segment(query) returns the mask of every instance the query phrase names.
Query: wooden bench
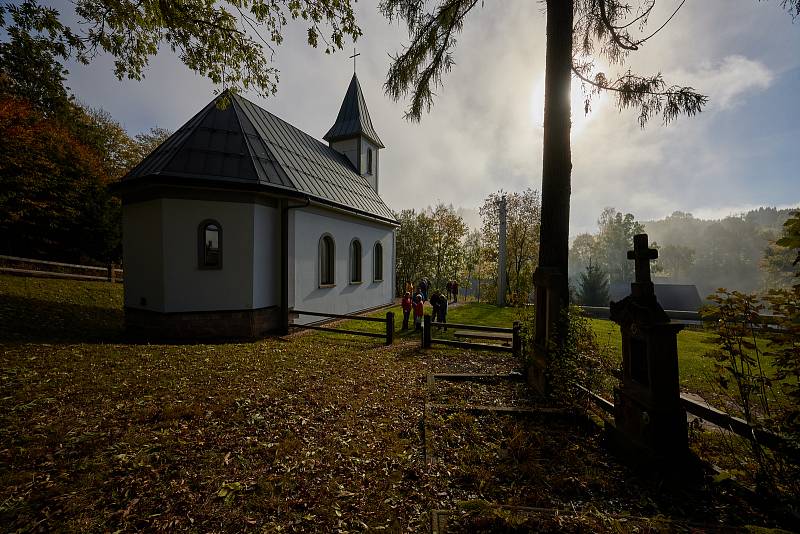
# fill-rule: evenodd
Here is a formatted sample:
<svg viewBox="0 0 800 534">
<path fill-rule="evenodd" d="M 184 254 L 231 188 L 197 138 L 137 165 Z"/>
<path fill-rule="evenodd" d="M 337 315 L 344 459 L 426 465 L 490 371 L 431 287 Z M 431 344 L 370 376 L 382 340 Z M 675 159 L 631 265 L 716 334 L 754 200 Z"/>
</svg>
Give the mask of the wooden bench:
<svg viewBox="0 0 800 534">
<path fill-rule="evenodd" d="M 479 339 L 501 341 L 507 346 L 510 345 L 513 339 L 513 334 L 509 333 L 478 332 L 465 330 L 458 330 L 454 332 L 454 336 L 461 338 L 472 339 Z"/>
</svg>

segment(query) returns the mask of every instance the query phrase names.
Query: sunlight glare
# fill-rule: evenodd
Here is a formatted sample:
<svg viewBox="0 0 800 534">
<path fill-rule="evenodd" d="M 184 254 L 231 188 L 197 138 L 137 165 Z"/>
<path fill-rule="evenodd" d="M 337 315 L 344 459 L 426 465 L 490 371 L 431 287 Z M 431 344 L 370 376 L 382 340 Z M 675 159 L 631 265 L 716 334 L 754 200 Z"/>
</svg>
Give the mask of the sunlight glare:
<svg viewBox="0 0 800 534">
<path fill-rule="evenodd" d="M 584 107 L 585 97 L 579 81 L 573 78 L 571 85 L 571 107 L 572 125 L 571 132 L 573 137 L 581 133 L 592 119 L 599 112 L 601 104 L 605 101 L 605 95 L 596 95 L 591 100 L 591 109 L 588 115 L 584 112 Z M 544 80 L 542 78 L 533 83 L 530 101 L 530 118 L 535 127 L 543 128 L 544 99 Z"/>
</svg>

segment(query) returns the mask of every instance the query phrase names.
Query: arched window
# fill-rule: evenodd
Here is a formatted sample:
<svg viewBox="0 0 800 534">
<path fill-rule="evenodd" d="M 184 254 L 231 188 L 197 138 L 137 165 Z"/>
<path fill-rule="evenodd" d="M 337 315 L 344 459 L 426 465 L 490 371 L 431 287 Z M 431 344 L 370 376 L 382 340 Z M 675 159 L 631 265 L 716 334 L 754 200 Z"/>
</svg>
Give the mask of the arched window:
<svg viewBox="0 0 800 534">
<path fill-rule="evenodd" d="M 383 248 L 381 242 L 376 242 L 374 247 L 373 262 L 373 276 L 374 281 L 383 281 Z"/>
<path fill-rule="evenodd" d="M 198 226 L 198 267 L 201 269 L 222 269 L 222 256 L 223 246 L 221 225 L 216 220 L 205 220 Z"/>
<path fill-rule="evenodd" d="M 360 283 L 362 280 L 361 274 L 362 252 L 361 242 L 355 239 L 351 242 L 350 249 L 350 283 Z"/>
<path fill-rule="evenodd" d="M 335 244 L 333 238 L 329 235 L 325 235 L 320 240 L 319 251 L 320 286 L 331 286 L 335 285 L 334 276 Z"/>
<path fill-rule="evenodd" d="M 372 148 L 368 148 L 367 151 L 367 173 L 372 175 L 373 171 L 373 152 Z"/>
</svg>

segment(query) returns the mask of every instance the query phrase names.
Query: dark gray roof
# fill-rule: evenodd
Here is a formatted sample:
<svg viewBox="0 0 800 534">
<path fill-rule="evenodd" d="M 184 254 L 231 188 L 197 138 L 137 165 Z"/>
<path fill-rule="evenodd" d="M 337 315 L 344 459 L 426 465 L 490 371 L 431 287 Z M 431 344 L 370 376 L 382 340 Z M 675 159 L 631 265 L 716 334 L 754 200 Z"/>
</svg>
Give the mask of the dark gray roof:
<svg viewBox="0 0 800 534">
<path fill-rule="evenodd" d="M 654 283 L 654 287 L 657 300 L 664 310 L 693 311 L 699 311 L 703 304 L 696 286 L 689 284 L 682 284 Z M 618 302 L 631 293 L 630 283 L 614 283 L 609 287 L 610 300 Z"/>
<path fill-rule="evenodd" d="M 244 98 L 232 93 L 223 93 L 228 95 L 230 103 L 225 109 L 218 109 L 217 102 L 223 94 L 213 100 L 123 178 L 123 184 L 147 178 L 159 177 L 182 178 L 207 181 L 217 184 L 234 184 L 304 196 L 356 212 L 395 222 L 394 214 L 345 156 Z"/>
<path fill-rule="evenodd" d="M 357 77 L 354 73 L 335 122 L 323 138 L 330 142 L 353 137 L 359 135 L 363 135 L 381 148 L 384 147 L 372 124 L 362 91 Z"/>
</svg>

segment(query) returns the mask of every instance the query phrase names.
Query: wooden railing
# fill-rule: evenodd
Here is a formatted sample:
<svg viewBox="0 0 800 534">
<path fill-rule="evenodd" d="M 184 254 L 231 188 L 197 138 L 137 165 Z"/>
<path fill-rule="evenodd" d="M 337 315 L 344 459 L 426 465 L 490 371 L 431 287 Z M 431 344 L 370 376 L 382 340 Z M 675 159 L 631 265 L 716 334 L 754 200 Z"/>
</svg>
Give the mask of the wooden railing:
<svg viewBox="0 0 800 534">
<path fill-rule="evenodd" d="M 455 323 L 443 323 L 431 321 L 431 315 L 425 315 L 423 319 L 423 327 L 421 333 L 421 340 L 422 348 L 430 348 L 435 344 L 470 349 L 478 349 L 512 353 L 516 356 L 521 355 L 521 322 L 515 321 L 512 328 L 486 326 Z M 433 337 L 433 326 L 444 328 L 460 328 L 466 330 L 477 332 L 512 334 L 512 342 L 511 346 L 506 346 L 494 344 L 441 339 Z"/>
<path fill-rule="evenodd" d="M 728 414 L 715 408 L 709 404 L 696 401 L 684 394 L 680 394 L 680 400 L 687 413 L 691 414 L 720 428 L 749 439 L 753 439 L 760 444 L 772 449 L 777 450 L 792 457 L 796 460 L 800 459 L 800 451 L 795 444 L 783 436 L 749 424 L 743 419 Z M 582 386 L 578 384 L 578 388 L 582 390 L 596 407 L 609 414 L 614 415 L 615 406 L 612 402 Z"/>
<path fill-rule="evenodd" d="M 294 328 L 307 329 L 331 332 L 368 337 L 385 339 L 385 345 L 392 345 L 394 338 L 394 312 L 386 312 L 385 318 L 377 317 L 368 317 L 352 314 L 337 314 L 321 312 L 305 311 L 293 309 L 289 311 L 295 315 L 303 315 L 333 319 L 342 319 L 367 322 L 378 322 L 385 323 L 385 333 L 373 332 L 368 332 L 316 325 L 309 325 L 293 323 L 290 326 Z"/>
<path fill-rule="evenodd" d="M 0 255 L 0 272 L 14 275 L 81 280 L 123 282 L 123 270 L 112 263 L 106 267 L 102 267 L 58 262 L 11 256 Z"/>
</svg>

